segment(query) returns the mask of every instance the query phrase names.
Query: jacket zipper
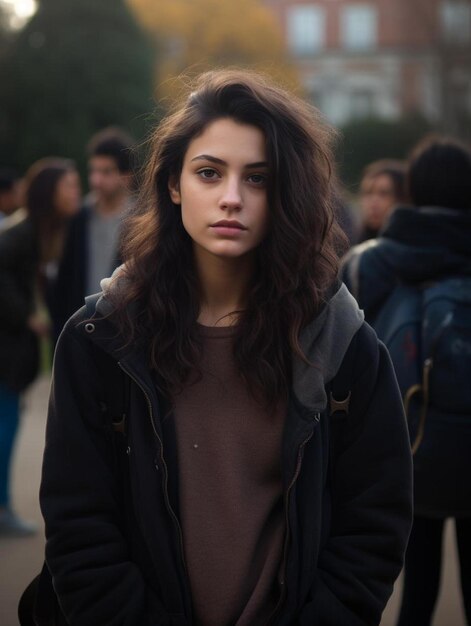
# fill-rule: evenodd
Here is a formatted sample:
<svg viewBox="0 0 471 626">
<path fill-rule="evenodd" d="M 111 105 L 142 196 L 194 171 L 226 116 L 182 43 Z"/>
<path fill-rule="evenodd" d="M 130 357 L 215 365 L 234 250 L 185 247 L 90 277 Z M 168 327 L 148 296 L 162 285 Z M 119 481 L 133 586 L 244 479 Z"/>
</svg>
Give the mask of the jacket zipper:
<svg viewBox="0 0 471 626">
<path fill-rule="evenodd" d="M 146 391 L 137 378 L 130 373 L 119 361 L 118 363 L 119 367 L 132 379 L 141 390 L 145 396 L 148 407 L 150 420 L 153 432 L 159 443 L 160 449 L 160 457 L 162 465 L 164 469 L 164 497 L 167 509 L 173 521 L 178 532 L 180 547 L 180 554 L 185 573 L 187 576 L 188 574 L 186 562 L 184 554 L 183 535 L 180 523 L 171 505 L 168 494 L 168 468 L 163 455 L 163 443 L 161 438 L 158 433 L 154 420 L 152 405 L 150 398 Z"/>
<path fill-rule="evenodd" d="M 298 449 L 297 462 L 294 474 L 288 487 L 285 494 L 285 529 L 286 527 L 283 552 L 282 569 L 282 591 L 276 606 L 267 623 L 267 624 L 271 624 L 280 610 L 286 594 L 286 574 L 288 550 L 290 534 L 289 515 L 289 499 L 290 493 L 296 482 L 300 472 L 305 447 L 312 437 L 314 432 L 314 425 L 309 434 L 301 443 Z M 319 415 L 318 411 L 314 416 L 317 422 L 320 414 Z"/>
</svg>

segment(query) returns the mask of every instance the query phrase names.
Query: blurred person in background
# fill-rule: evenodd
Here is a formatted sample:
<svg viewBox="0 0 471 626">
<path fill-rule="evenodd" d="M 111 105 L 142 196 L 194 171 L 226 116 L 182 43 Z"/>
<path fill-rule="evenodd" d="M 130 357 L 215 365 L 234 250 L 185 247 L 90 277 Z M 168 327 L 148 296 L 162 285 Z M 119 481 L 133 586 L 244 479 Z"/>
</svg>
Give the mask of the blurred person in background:
<svg viewBox="0 0 471 626">
<path fill-rule="evenodd" d="M 471 624 L 471 302 L 471 152 L 469 147 L 447 137 L 430 137 L 421 142 L 412 153 L 407 171 L 407 186 L 412 206 L 396 208 L 380 238 L 357 246 L 347 255 L 343 269 L 344 280 L 380 337 L 389 348 L 408 413 L 411 441 L 414 453 L 415 517 L 405 561 L 403 596 L 398 626 L 430 626 L 438 594 L 442 564 L 442 544 L 444 523 L 447 516 L 455 519 L 463 598 L 467 623 Z"/>
<path fill-rule="evenodd" d="M 16 170 L 9 168 L 0 168 L 0 228 L 2 227 L 2 223 L 6 217 L 10 216 L 20 208 L 22 201 L 22 191 L 21 178 Z"/>
<path fill-rule="evenodd" d="M 339 224 L 347 239 L 338 251 L 340 257 L 350 248 L 350 247 L 356 243 L 357 227 L 357 221 L 354 210 L 346 197 L 345 190 L 340 187 L 335 194 L 334 192 L 334 206 L 335 216 Z"/>
<path fill-rule="evenodd" d="M 360 230 L 357 242 L 359 243 L 376 237 L 385 224 L 395 206 L 406 202 L 405 177 L 405 164 L 401 161 L 385 159 L 373 162 L 364 170 L 360 186 Z"/>
<path fill-rule="evenodd" d="M 91 139 L 88 146 L 88 177 L 90 192 L 85 199 L 82 209 L 71 224 L 54 289 L 54 306 L 53 311 L 54 337 L 56 338 L 70 315 L 82 305 L 85 296 L 100 291 L 100 281 L 111 273 L 120 263 L 119 241 L 122 220 L 132 205 L 133 168 L 132 163 L 132 139 L 118 128 L 106 128 Z"/>
<path fill-rule="evenodd" d="M 57 262 L 62 250 L 67 221 L 79 210 L 80 196 L 79 176 L 72 161 L 56 158 L 45 158 L 35 163 L 27 172 L 25 184 L 25 214 L 22 219 L 8 226 L 0 232 L 0 535 L 26 535 L 35 532 L 35 526 L 19 518 L 12 508 L 10 489 L 10 473 L 13 447 L 19 423 L 20 405 L 20 395 L 35 378 L 39 367 L 39 339 L 48 335 L 49 325 L 44 305 L 48 275 L 51 265 Z"/>
</svg>

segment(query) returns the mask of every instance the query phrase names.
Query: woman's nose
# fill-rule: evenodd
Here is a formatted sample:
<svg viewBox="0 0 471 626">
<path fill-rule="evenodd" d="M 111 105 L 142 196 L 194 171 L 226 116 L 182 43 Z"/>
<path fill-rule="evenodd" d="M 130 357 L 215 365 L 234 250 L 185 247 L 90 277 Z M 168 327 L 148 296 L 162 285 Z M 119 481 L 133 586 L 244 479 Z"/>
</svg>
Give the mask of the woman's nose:
<svg viewBox="0 0 471 626">
<path fill-rule="evenodd" d="M 242 206 L 242 192 L 241 194 L 240 184 L 238 180 L 228 180 L 226 185 L 224 187 L 223 192 L 220 199 L 220 208 L 227 210 L 239 210 Z"/>
</svg>

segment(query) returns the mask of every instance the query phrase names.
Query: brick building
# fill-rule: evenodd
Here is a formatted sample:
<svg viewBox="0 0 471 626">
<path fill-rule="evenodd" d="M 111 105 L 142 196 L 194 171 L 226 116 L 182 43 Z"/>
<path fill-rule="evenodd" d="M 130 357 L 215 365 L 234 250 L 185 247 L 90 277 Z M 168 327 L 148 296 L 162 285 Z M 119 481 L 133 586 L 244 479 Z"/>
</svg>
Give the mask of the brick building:
<svg viewBox="0 0 471 626">
<path fill-rule="evenodd" d="M 307 91 L 313 101 L 334 124 L 341 124 L 354 117 L 377 116 L 388 119 L 395 119 L 409 112 L 420 112 L 433 122 L 441 123 L 448 131 L 460 133 L 462 125 L 471 123 L 471 0 L 262 0 L 279 19 L 285 38 L 287 47 L 298 68 Z"/>
</svg>

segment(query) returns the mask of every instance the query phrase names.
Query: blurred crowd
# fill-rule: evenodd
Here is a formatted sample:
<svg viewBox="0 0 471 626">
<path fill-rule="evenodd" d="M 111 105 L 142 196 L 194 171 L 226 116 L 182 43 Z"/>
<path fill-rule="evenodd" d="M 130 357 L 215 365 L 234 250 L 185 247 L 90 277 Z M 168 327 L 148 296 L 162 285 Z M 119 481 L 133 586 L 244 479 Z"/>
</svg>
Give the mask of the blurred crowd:
<svg viewBox="0 0 471 626">
<path fill-rule="evenodd" d="M 119 262 L 119 238 L 122 219 L 132 205 L 133 192 L 132 139 L 120 129 L 108 128 L 93 137 L 87 146 L 89 194 L 82 195 L 80 177 L 74 162 L 68 159 L 51 157 L 41 159 L 32 165 L 23 178 L 12 169 L 0 170 L 0 290 L 1 306 L 0 321 L 0 534 L 25 535 L 35 531 L 34 525 L 22 519 L 15 513 L 11 503 L 10 474 L 13 448 L 19 425 L 21 394 L 37 376 L 42 363 L 41 349 L 48 345 L 53 347 L 64 324 L 74 311 L 81 307 L 87 294 L 97 293 L 100 289 L 100 279 L 111 274 Z"/>
<path fill-rule="evenodd" d="M 459 559 L 463 602 L 467 623 L 471 623 L 471 403 L 470 377 L 471 367 L 471 152 L 468 146 L 450 138 L 436 136 L 426 138 L 414 148 L 406 164 L 381 162 L 368 166 L 361 184 L 360 197 L 364 230 L 370 238 L 353 247 L 342 260 L 342 278 L 364 311 L 365 317 L 388 347 L 404 402 L 414 458 L 414 521 L 405 558 L 403 594 L 398 626 L 427 625 L 431 623 L 440 585 L 444 523 L 447 518 L 454 518 Z"/>
<path fill-rule="evenodd" d="M 83 305 L 84 296 L 100 291 L 100 282 L 120 264 L 119 242 L 123 219 L 134 204 L 133 140 L 118 128 L 107 128 L 92 138 L 87 146 L 89 191 L 84 196 L 77 167 L 70 159 L 48 157 L 35 162 L 23 176 L 11 169 L 1 169 L 0 174 L 0 535 L 26 535 L 36 531 L 34 525 L 16 515 L 9 487 L 12 454 L 20 420 L 21 394 L 37 376 L 41 365 L 41 345 L 54 345 L 69 316 Z M 397 303 L 394 313 L 403 305 L 395 289 L 400 284 L 422 288 L 448 278 L 469 279 L 471 271 L 471 153 L 468 147 L 446 137 L 427 137 L 404 162 L 385 158 L 366 166 L 355 201 L 345 196 L 336 202 L 338 218 L 347 235 L 350 248 L 342 260 L 342 277 L 382 340 L 380 316 L 394 292 Z M 440 577 L 443 522 L 448 517 L 455 517 L 465 609 L 471 624 L 471 495 L 468 476 L 457 474 L 466 470 L 448 449 L 449 458 L 440 456 L 442 474 L 464 484 L 459 507 L 418 507 L 406 560 L 404 593 L 399 624 L 428 624 L 437 598 Z M 470 406 L 465 397 L 460 411 L 443 406 L 444 413 L 466 414 L 468 421 L 460 437 L 463 445 L 454 454 L 468 454 L 471 436 Z M 436 478 L 423 478 L 427 494 L 437 489 Z M 412 344 L 407 354 L 412 360 L 420 348 Z M 470 289 L 469 284 L 456 283 L 456 291 Z M 442 472 L 445 464 L 455 463 L 454 471 Z M 445 483 L 439 487 L 449 491 L 457 485 Z M 464 347 L 469 363 L 471 343 Z M 431 463 L 438 464 L 438 457 L 432 456 Z M 448 397 L 457 390 L 447 389 Z M 464 295 L 459 302 L 469 303 Z M 443 433 L 436 436 L 443 442 Z"/>
</svg>

